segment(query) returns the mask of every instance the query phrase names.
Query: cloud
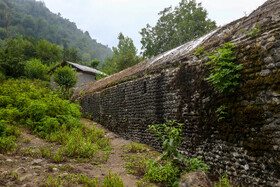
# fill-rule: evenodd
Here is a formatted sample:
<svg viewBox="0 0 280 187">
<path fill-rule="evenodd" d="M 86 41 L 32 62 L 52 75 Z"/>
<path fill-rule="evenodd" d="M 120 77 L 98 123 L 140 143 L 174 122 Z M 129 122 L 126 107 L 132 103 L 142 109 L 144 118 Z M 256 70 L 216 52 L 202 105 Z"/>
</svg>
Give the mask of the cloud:
<svg viewBox="0 0 280 187">
<path fill-rule="evenodd" d="M 78 27 L 85 31 L 88 30 L 92 37 L 98 41 L 106 45 L 107 44 L 111 47 L 116 46 L 118 42 L 117 37 L 120 31 L 133 39 L 136 46 L 139 50 L 141 46 L 140 42 L 141 38 L 139 31 L 147 25 L 145 24 L 155 25 L 159 17 L 158 12 L 171 5 L 174 7 L 178 5 L 181 0 L 81 0 L 44 0 L 48 8 L 55 13 L 61 12 L 62 16 L 76 23 Z M 220 0 L 197 0 L 197 2 L 202 2 L 202 6 L 208 11 L 210 19 L 215 20 L 218 25 L 223 25 L 228 23 L 245 15 L 245 11 L 248 14 L 259 6 L 265 2 L 265 0 L 236 0 L 232 1 Z"/>
</svg>

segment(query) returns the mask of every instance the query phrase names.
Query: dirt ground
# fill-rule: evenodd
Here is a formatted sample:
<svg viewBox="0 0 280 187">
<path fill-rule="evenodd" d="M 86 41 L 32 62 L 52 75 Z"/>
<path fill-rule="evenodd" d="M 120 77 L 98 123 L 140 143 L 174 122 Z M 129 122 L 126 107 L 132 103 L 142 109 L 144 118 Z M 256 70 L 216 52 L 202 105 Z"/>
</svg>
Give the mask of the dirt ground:
<svg viewBox="0 0 280 187">
<path fill-rule="evenodd" d="M 112 147 L 107 161 L 103 163 L 96 163 L 89 160 L 67 159 L 66 161 L 59 163 L 55 163 L 51 160 L 47 158 L 42 158 L 39 153 L 40 146 L 51 146 L 54 150 L 59 148 L 59 146 L 45 141 L 32 134 L 28 130 L 24 129 L 21 134 L 19 144 L 21 148 L 16 153 L 10 154 L 0 154 L 0 186 L 16 186 L 29 187 L 44 186 L 45 182 L 49 176 L 55 178 L 59 176 L 62 178 L 72 174 L 83 174 L 92 179 L 97 177 L 100 181 L 104 181 L 104 176 L 108 174 L 110 169 L 113 173 L 117 173 L 123 181 L 125 186 L 130 187 L 136 186 L 136 182 L 140 180 L 140 177 L 131 174 L 127 174 L 124 166 L 125 160 L 123 159 L 123 155 L 128 153 L 123 153 L 123 146 L 130 144 L 132 141 L 126 140 L 103 128 L 99 125 L 87 119 L 80 119 L 89 126 L 93 125 L 105 131 L 105 135 L 110 139 Z M 73 186 L 79 186 L 78 184 Z"/>
</svg>

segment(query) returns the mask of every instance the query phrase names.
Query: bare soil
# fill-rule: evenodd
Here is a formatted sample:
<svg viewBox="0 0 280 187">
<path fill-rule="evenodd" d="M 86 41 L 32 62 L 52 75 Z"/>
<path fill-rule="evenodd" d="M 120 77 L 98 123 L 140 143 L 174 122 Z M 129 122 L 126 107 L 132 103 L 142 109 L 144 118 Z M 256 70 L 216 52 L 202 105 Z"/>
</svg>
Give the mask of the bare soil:
<svg viewBox="0 0 280 187">
<path fill-rule="evenodd" d="M 66 161 L 59 163 L 55 163 L 50 159 L 41 157 L 39 150 L 41 146 L 50 146 L 55 150 L 59 148 L 59 145 L 53 144 L 39 138 L 24 128 L 22 130 L 20 139 L 18 143 L 20 147 L 14 154 L 0 154 L 0 186 L 20 186 L 27 187 L 44 186 L 45 182 L 50 175 L 54 178 L 60 175 L 62 177 L 72 174 L 83 174 L 92 179 L 97 177 L 100 181 L 104 181 L 104 176 L 108 174 L 110 169 L 113 173 L 117 173 L 123 181 L 125 186 L 130 187 L 136 186 L 136 182 L 140 180 L 142 177 L 126 173 L 126 169 L 124 166 L 125 161 L 123 157 L 128 154 L 123 152 L 123 146 L 130 144 L 132 142 L 124 139 L 105 129 L 100 125 L 86 119 L 80 119 L 86 124 L 90 126 L 94 125 L 99 128 L 105 131 L 105 136 L 109 137 L 112 147 L 111 153 L 107 161 L 96 163 L 96 161 L 90 160 L 67 159 Z M 74 166 L 69 169 L 64 169 L 69 167 L 69 165 Z M 145 152 L 140 154 L 146 154 Z"/>
</svg>

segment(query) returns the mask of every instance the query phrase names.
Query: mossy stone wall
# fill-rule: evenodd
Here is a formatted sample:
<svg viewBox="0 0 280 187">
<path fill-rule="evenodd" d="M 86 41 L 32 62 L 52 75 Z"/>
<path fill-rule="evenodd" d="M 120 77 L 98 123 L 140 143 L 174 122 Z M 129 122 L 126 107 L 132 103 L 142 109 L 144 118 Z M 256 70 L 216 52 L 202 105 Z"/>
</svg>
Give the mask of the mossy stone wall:
<svg viewBox="0 0 280 187">
<path fill-rule="evenodd" d="M 223 28 L 201 46 L 205 49 L 205 53 L 212 52 L 224 43 L 230 41 L 237 45 L 233 50 L 237 57 L 235 63 L 243 63 L 240 80 L 240 85 L 233 94 L 220 94 L 204 79 L 210 75 L 209 68 L 206 64 L 210 59 L 202 55 L 195 57 L 195 50 L 187 54 L 178 54 L 179 57 L 170 58 L 164 66 L 159 60 L 160 67 L 155 65 L 156 69 L 147 68 L 146 73 L 136 78 L 126 77 L 122 80 L 85 94 L 78 98 L 84 114 L 90 116 L 107 128 L 123 137 L 152 146 L 160 150 L 162 142 L 155 142 L 152 132 L 147 131 L 148 125 L 162 123 L 169 119 L 184 123 L 183 130 L 183 140 L 181 152 L 184 156 L 191 158 L 201 156 L 204 161 L 211 166 L 211 172 L 217 176 L 227 173 L 229 177 L 246 186 L 276 186 L 280 184 L 280 64 L 280 18 L 279 14 L 280 1 L 270 0 L 263 6 L 253 13 L 251 17 L 242 19 L 228 25 Z M 224 120 L 217 121 L 216 109 L 222 105 L 228 106 L 227 113 Z M 253 36 L 246 34 L 256 26 L 256 21 L 261 30 Z"/>
</svg>

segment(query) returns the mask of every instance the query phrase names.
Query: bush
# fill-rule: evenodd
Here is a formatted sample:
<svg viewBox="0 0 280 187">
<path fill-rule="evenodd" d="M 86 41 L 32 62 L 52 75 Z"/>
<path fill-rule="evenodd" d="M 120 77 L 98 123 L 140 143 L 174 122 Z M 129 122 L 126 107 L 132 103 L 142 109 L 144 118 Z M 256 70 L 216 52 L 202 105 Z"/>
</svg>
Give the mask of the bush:
<svg viewBox="0 0 280 187">
<path fill-rule="evenodd" d="M 10 151 L 11 151 L 16 148 L 16 143 L 15 143 L 17 138 L 18 136 L 19 138 L 20 134 L 14 127 L 11 127 L 7 126 L 7 121 L 3 120 L 1 120 L 0 123 L 0 153 L 6 153 Z"/>
<path fill-rule="evenodd" d="M 47 74 L 48 68 L 46 65 L 42 64 L 40 60 L 38 59 L 33 59 L 28 61 L 27 61 L 25 65 L 24 70 L 25 74 L 28 78 L 33 79 L 49 80 L 49 78 Z"/>
<path fill-rule="evenodd" d="M 65 67 L 60 67 L 55 70 L 54 75 L 54 82 L 56 82 L 61 87 L 66 89 L 66 91 L 69 91 L 70 88 L 74 87 L 78 80 L 77 77 L 76 72 L 72 70 L 73 69 L 69 66 L 63 66 Z"/>
<path fill-rule="evenodd" d="M 177 149 L 181 147 L 181 143 L 183 139 L 181 136 L 182 128 L 182 124 L 175 121 L 170 120 L 165 124 L 161 124 L 149 125 L 149 130 L 153 131 L 157 136 L 156 140 L 160 140 L 163 142 L 162 147 L 163 153 L 160 158 L 163 160 L 155 161 L 150 161 L 146 162 L 146 166 L 145 177 L 148 181 L 157 182 L 162 182 L 170 186 L 177 186 L 179 180 L 180 174 L 187 172 L 192 172 L 198 170 L 207 171 L 209 167 L 202 161 L 200 157 L 189 159 L 184 158 Z"/>
<path fill-rule="evenodd" d="M 180 170 L 171 163 L 173 162 L 167 161 L 160 163 L 155 161 L 149 160 L 151 161 L 147 161 L 146 166 L 145 178 L 150 181 L 153 182 L 159 183 L 162 182 L 168 185 L 169 186 L 177 186 L 180 175 Z"/>
<path fill-rule="evenodd" d="M 53 132 L 60 131 L 63 126 L 66 126 L 68 131 L 69 130 L 80 126 L 79 119 L 81 116 L 80 110 L 80 106 L 76 104 L 72 104 L 68 101 L 62 100 L 56 95 L 52 95 L 52 91 L 48 88 L 44 82 L 37 80 L 33 81 L 29 80 L 14 80 L 10 79 L 1 83 L 0 96 L 0 120 L 4 120 L 11 124 L 18 124 L 27 125 L 32 130 L 40 135 L 40 137 L 46 137 L 47 134 L 51 134 Z"/>
<path fill-rule="evenodd" d="M 163 152 L 162 157 L 162 158 L 167 159 L 172 159 L 170 160 L 176 159 L 180 159 L 184 158 L 182 156 L 177 149 L 178 148 L 180 148 L 182 139 L 183 139 L 180 135 L 182 131 L 182 124 L 175 121 L 169 120 L 168 123 L 165 124 L 161 124 L 149 125 L 149 130 L 153 131 L 158 137 L 154 140 L 160 140 L 163 142 L 162 147 Z"/>
<path fill-rule="evenodd" d="M 104 132 L 94 127 L 90 128 L 80 122 L 81 113 L 79 105 L 71 103 L 67 100 L 63 100 L 56 95 L 53 95 L 53 91 L 43 82 L 39 80 L 14 80 L 10 79 L 0 83 L 0 139 L 0 151 L 10 150 L 15 147 L 15 141 L 19 134 L 16 130 L 16 125 L 25 125 L 40 137 L 44 138 L 48 141 L 57 143 L 64 146 L 55 154 L 49 157 L 55 162 L 60 162 L 64 160 L 65 156 L 85 158 L 91 158 L 99 149 L 106 150 L 110 149 L 110 143 L 108 139 L 104 137 Z M 48 153 L 43 153 L 45 157 Z"/>
</svg>

